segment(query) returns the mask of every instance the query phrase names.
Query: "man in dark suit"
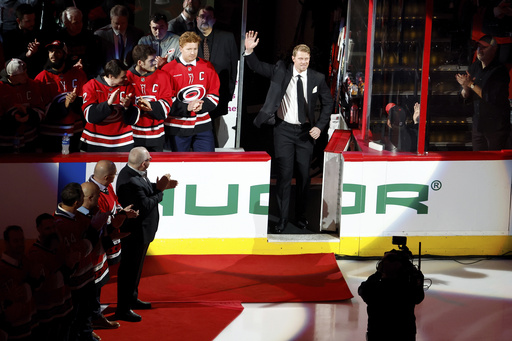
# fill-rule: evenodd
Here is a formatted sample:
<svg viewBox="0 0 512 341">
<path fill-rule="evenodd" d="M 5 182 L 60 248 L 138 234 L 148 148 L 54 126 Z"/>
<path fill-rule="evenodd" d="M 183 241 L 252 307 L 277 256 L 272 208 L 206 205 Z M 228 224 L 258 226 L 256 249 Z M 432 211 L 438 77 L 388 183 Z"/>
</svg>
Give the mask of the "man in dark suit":
<svg viewBox="0 0 512 341">
<path fill-rule="evenodd" d="M 159 179 L 155 183 L 151 183 L 147 177 L 147 170 L 150 165 L 151 156 L 145 147 L 135 147 L 130 151 L 127 165 L 119 172 L 116 189 L 121 206 L 129 202 L 135 210 L 139 210 L 139 216 L 134 219 L 127 220 L 121 228 L 121 232 L 130 232 L 130 235 L 123 239 L 123 252 L 118 272 L 118 301 L 115 316 L 116 320 L 123 320 L 133 322 L 141 322 L 141 317 L 131 309 L 151 309 L 151 303 L 138 300 L 138 286 L 147 249 L 154 238 L 158 227 L 159 218 L 158 203 L 162 201 L 164 190 L 176 187 L 177 181 L 171 179 L 170 175 L 166 174 Z"/>
<path fill-rule="evenodd" d="M 231 32 L 220 30 L 213 27 L 216 21 L 213 7 L 207 6 L 200 10 L 196 19 L 199 35 L 202 40 L 199 46 L 198 56 L 212 63 L 219 77 L 220 82 L 219 95 L 219 103 L 216 109 L 210 112 L 210 116 L 214 123 L 214 135 L 218 131 L 219 125 L 219 117 L 228 114 L 228 103 L 232 100 L 236 84 L 238 61 L 238 54 L 237 47 L 234 36 Z M 219 146 L 216 140 L 216 146 Z"/>
<path fill-rule="evenodd" d="M 133 62 L 131 55 L 133 48 L 137 45 L 140 38 L 144 36 L 144 32 L 137 28 L 128 24 L 129 16 L 129 11 L 125 6 L 117 5 L 111 9 L 110 14 L 111 24 L 105 26 L 95 31 L 94 34 L 100 38 L 103 60 L 99 62 L 102 65 L 113 59 L 118 59 L 124 62 L 127 66 L 131 66 Z"/>
<path fill-rule="evenodd" d="M 287 66 L 284 62 L 280 61 L 274 65 L 259 61 L 253 51 L 258 44 L 257 32 L 251 31 L 246 33 L 245 46 L 245 58 L 249 67 L 257 73 L 271 79 L 271 84 L 265 102 L 254 122 L 257 127 L 264 123 L 269 124 L 275 124 L 274 131 L 275 161 L 278 169 L 277 188 L 277 202 L 280 216 L 278 224 L 274 228 L 276 233 L 281 233 L 286 227 L 288 220 L 292 176 L 295 162 L 297 164 L 296 193 L 296 220 L 299 227 L 305 229 L 309 223 L 304 215 L 306 210 L 308 193 L 310 182 L 309 170 L 315 141 L 328 124 L 333 107 L 333 100 L 323 75 L 309 68 L 310 50 L 308 46 L 302 44 L 294 47 L 292 59 L 293 64 Z M 314 112 L 317 100 L 321 103 L 320 116 L 316 118 Z"/>
<path fill-rule="evenodd" d="M 201 4 L 201 0 L 183 0 L 183 11 L 177 17 L 170 20 L 168 24 L 168 31 L 169 31 L 175 34 L 180 35 L 187 31 L 195 31 L 197 27 L 195 19 L 198 13 Z"/>
</svg>

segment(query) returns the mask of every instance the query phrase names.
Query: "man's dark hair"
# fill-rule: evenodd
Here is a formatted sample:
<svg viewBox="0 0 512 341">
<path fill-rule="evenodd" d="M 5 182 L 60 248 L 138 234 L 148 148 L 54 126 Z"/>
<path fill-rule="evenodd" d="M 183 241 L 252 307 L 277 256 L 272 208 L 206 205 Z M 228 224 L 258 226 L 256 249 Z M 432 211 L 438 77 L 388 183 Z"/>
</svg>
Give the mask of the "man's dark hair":
<svg viewBox="0 0 512 341">
<path fill-rule="evenodd" d="M 215 17 L 215 11 L 214 7 L 213 7 L 209 5 L 206 6 L 205 5 L 202 9 L 205 11 L 208 11 L 213 13 L 213 17 Z"/>
<path fill-rule="evenodd" d="M 121 73 L 122 71 L 126 71 L 129 69 L 128 68 L 121 60 L 117 59 L 113 59 L 106 63 L 104 67 L 104 76 L 108 76 L 111 75 L 114 77 L 118 77 Z"/>
<path fill-rule="evenodd" d="M 155 55 L 156 51 L 152 46 L 140 44 L 135 46 L 132 52 L 132 55 L 134 63 L 137 63 L 137 61 L 144 61 L 151 55 Z"/>
<path fill-rule="evenodd" d="M 54 218 L 51 214 L 47 213 L 43 213 L 36 217 L 36 227 L 39 227 L 45 219 L 46 220 L 50 220 L 48 219 L 54 220 Z"/>
<path fill-rule="evenodd" d="M 162 20 L 166 23 L 168 22 L 166 15 L 157 12 L 153 14 L 153 15 L 150 19 L 151 22 L 156 23 L 157 23 Z"/>
<path fill-rule="evenodd" d="M 80 200 L 82 193 L 81 185 L 77 183 L 73 182 L 68 184 L 64 187 L 64 188 L 61 193 L 61 196 L 63 204 L 67 206 L 71 206 L 76 202 Z"/>
<path fill-rule="evenodd" d="M 20 4 L 16 9 L 16 18 L 20 20 L 22 20 L 24 15 L 35 14 L 35 10 L 31 5 L 27 4 Z"/>
<path fill-rule="evenodd" d="M 10 225 L 9 227 L 8 225 L 4 231 L 3 236 L 5 241 L 9 242 L 10 240 L 10 232 L 13 231 L 19 231 L 23 232 L 23 229 L 20 227 L 22 226 L 14 225 Z"/>
</svg>

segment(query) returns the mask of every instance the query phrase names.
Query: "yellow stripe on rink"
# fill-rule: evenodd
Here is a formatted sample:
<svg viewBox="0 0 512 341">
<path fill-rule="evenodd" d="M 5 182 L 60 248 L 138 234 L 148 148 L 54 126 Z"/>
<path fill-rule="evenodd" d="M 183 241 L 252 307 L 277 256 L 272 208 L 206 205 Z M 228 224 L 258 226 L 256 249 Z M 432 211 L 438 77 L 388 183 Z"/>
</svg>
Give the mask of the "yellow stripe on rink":
<svg viewBox="0 0 512 341">
<path fill-rule="evenodd" d="M 267 238 L 215 238 L 193 239 L 157 239 L 151 243 L 148 254 L 153 255 L 178 254 L 261 254 L 270 255 L 320 253 L 332 253 L 349 256 L 369 257 L 382 256 L 384 252 L 399 248 L 391 243 L 392 237 L 344 237 L 338 242 L 327 241 L 289 242 L 268 242 Z M 407 239 L 407 245 L 414 255 L 418 254 L 418 243 L 422 242 L 422 255 L 451 256 L 498 256 L 512 251 L 512 236 L 414 236 Z"/>
</svg>

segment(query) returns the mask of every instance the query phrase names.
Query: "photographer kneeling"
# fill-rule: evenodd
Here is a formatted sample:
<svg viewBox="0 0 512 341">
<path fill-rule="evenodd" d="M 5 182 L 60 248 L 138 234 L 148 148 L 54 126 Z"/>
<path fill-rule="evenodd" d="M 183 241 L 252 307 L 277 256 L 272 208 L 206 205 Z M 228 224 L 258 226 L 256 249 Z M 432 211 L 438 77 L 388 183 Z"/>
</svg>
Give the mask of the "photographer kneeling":
<svg viewBox="0 0 512 341">
<path fill-rule="evenodd" d="M 394 250 L 387 252 L 379 263 L 376 272 L 360 285 L 358 293 L 367 304 L 368 323 L 367 332 L 367 340 L 371 341 L 380 340 L 386 340 L 403 341 L 416 339 L 416 327 L 414 311 L 415 305 L 421 303 L 424 298 L 423 282 L 424 278 L 422 273 L 411 262 L 412 255 L 408 250 Z"/>
</svg>

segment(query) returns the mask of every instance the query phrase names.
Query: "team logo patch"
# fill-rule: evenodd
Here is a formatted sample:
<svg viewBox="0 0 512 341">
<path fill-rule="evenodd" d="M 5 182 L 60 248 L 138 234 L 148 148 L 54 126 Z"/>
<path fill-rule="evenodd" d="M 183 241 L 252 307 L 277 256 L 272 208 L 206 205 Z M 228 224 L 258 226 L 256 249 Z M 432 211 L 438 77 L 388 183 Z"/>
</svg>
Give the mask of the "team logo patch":
<svg viewBox="0 0 512 341">
<path fill-rule="evenodd" d="M 193 101 L 194 100 L 203 98 L 206 94 L 206 91 L 203 85 L 198 84 L 194 84 L 186 87 L 180 90 L 177 95 L 178 100 L 184 103 L 189 103 Z"/>
</svg>

